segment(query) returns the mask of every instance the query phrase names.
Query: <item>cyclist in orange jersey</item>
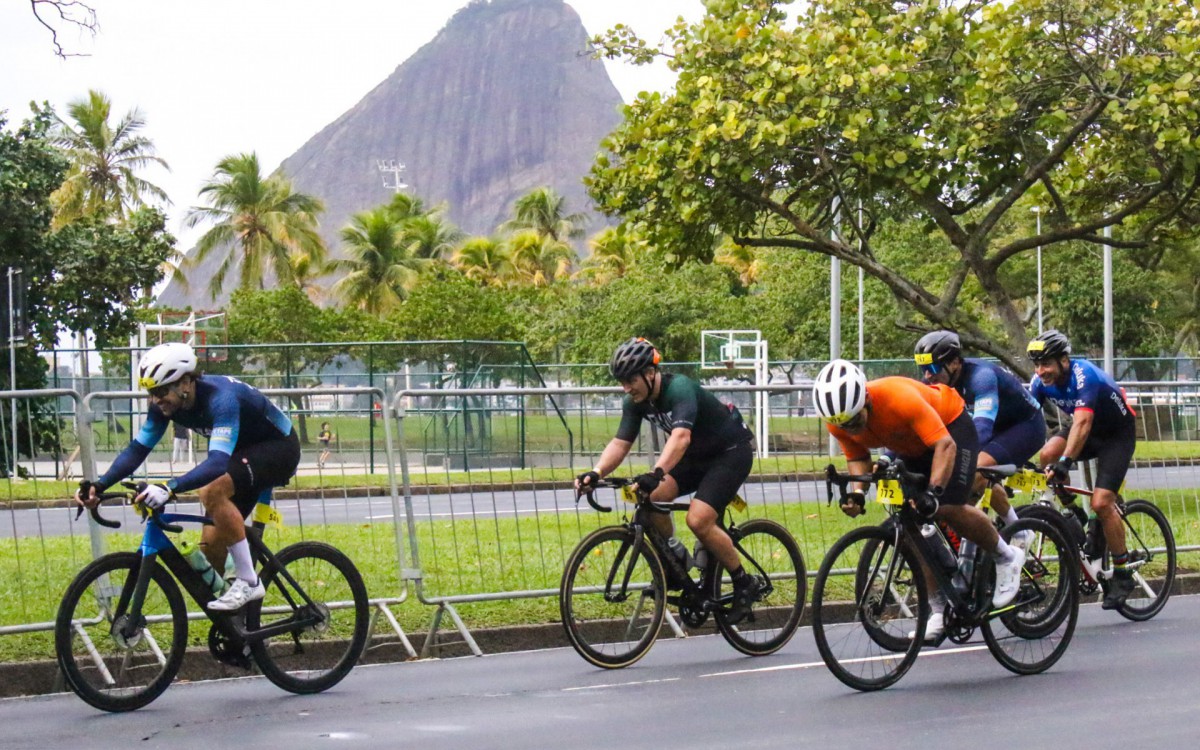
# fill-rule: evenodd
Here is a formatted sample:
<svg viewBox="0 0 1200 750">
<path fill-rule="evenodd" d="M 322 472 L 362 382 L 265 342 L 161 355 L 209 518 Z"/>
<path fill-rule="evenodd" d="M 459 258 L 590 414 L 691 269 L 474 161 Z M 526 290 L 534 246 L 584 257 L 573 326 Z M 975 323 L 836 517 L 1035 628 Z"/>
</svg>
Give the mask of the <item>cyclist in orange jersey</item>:
<svg viewBox="0 0 1200 750">
<path fill-rule="evenodd" d="M 969 503 L 979 448 L 975 427 L 960 395 L 946 384 L 927 385 L 905 377 L 886 377 L 868 382 L 861 369 L 847 361 L 838 359 L 823 367 L 814 384 L 813 400 L 819 415 L 826 420 L 828 431 L 839 441 L 852 474 L 872 473 L 871 448 L 883 448 L 904 460 L 908 470 L 928 476 L 928 485 L 909 501 L 917 511 L 928 517 L 945 521 L 959 534 L 991 553 L 996 567 L 996 582 L 992 606 L 999 608 L 1011 602 L 1018 591 L 1025 550 L 1004 541 L 983 512 Z M 866 485 L 854 485 L 842 510 L 851 517 L 864 513 Z M 941 609 L 935 604 L 926 630 L 936 632 L 943 626 Z"/>
</svg>

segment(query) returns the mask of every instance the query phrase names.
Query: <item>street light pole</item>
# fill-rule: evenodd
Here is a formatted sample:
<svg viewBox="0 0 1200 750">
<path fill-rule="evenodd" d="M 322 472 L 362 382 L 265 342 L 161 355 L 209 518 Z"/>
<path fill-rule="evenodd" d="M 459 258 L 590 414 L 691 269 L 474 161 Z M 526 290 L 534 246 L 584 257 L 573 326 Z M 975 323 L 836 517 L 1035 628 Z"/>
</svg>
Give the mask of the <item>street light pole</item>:
<svg viewBox="0 0 1200 750">
<path fill-rule="evenodd" d="M 1106 243 L 1103 247 L 1103 285 L 1104 307 L 1104 369 L 1109 375 L 1114 377 L 1113 336 L 1113 291 L 1112 250 L 1111 245 Z M 1112 238 L 1112 225 L 1104 227 L 1103 235 L 1107 240 Z"/>
<path fill-rule="evenodd" d="M 1043 281 L 1042 258 L 1042 247 L 1039 240 L 1037 248 L 1036 260 L 1037 278 L 1037 313 L 1038 335 L 1042 334 L 1044 329 L 1043 322 Z M 1040 210 L 1040 206 L 1034 206 L 1031 210 L 1036 214 L 1036 234 L 1040 238 L 1041 233 Z"/>
<path fill-rule="evenodd" d="M 7 270 L 8 296 L 8 332 L 10 355 L 10 371 L 11 387 L 13 391 L 17 391 L 16 366 L 16 307 L 14 295 L 14 276 L 22 272 L 10 266 Z M 18 441 L 17 437 L 18 415 L 17 399 L 13 398 L 11 404 L 11 428 L 12 444 L 11 463 L 9 467 L 10 477 L 15 479 L 17 475 L 17 457 Z"/>
<path fill-rule="evenodd" d="M 839 258 L 831 256 L 830 313 L 830 359 L 841 358 L 841 320 L 840 307 L 841 285 L 841 262 Z M 839 199 L 835 196 L 833 206 L 833 227 L 831 231 L 831 240 L 840 241 L 840 232 L 841 208 Z"/>
</svg>

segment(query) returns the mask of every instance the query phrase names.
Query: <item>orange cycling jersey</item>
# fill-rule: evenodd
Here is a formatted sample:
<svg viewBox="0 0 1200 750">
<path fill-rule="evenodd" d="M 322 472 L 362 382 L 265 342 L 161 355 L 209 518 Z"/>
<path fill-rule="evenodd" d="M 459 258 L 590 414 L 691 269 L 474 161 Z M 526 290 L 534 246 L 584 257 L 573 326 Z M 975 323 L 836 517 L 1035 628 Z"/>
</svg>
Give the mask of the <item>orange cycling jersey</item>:
<svg viewBox="0 0 1200 750">
<path fill-rule="evenodd" d="M 926 455 L 937 441 L 949 435 L 946 426 L 960 416 L 965 408 L 964 401 L 956 391 L 947 385 L 922 383 L 906 377 L 892 376 L 870 381 L 866 385 L 869 399 L 866 426 L 862 431 L 851 433 L 831 424 L 827 425 L 828 430 L 839 442 L 848 460 L 870 460 L 870 448 L 885 447 L 903 457 L 914 458 Z"/>
</svg>

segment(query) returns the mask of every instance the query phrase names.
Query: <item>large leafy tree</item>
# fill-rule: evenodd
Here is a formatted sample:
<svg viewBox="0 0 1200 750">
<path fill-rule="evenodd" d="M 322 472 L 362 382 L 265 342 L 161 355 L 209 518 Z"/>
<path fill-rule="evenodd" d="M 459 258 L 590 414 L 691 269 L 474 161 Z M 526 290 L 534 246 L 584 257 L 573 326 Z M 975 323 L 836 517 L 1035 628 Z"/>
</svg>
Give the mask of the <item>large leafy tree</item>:
<svg viewBox="0 0 1200 750">
<path fill-rule="evenodd" d="M 323 264 L 326 254 L 324 244 L 317 230 L 317 218 L 324 206 L 319 199 L 293 190 L 291 182 L 281 175 L 263 176 L 256 153 L 244 153 L 226 157 L 217 164 L 214 176 L 200 189 L 200 197 L 207 200 L 210 205 L 191 208 L 185 218 L 185 226 L 192 227 L 206 223 L 214 225 L 199 239 L 194 257 L 189 264 L 193 267 L 214 252 L 224 254 L 223 259 L 209 283 L 209 292 L 214 299 L 223 288 L 228 273 L 236 267 L 239 275 L 238 287 L 243 289 L 264 288 L 269 275 L 282 284 L 296 284 L 296 255 L 308 256 L 308 264 Z"/>
<path fill-rule="evenodd" d="M 1036 247 L 1076 241 L 1133 250 L 1196 234 L 1200 108 L 1195 72 L 1200 68 L 1200 17 L 1185 0 L 1016 0 L 1004 3 L 954 0 L 816 0 L 788 21 L 782 3 L 769 0 L 708 0 L 705 20 L 675 26 L 666 43 L 679 76 L 674 93 L 639 95 L 593 168 L 589 191 L 605 210 L 635 221 L 653 243 L 687 254 L 689 235 L 715 227 L 743 246 L 789 248 L 837 257 L 863 268 L 932 325 L 958 328 L 968 343 L 1021 367 L 1018 356 L 1028 332 L 1021 296 L 1005 284 L 1005 264 Z M 930 287 L 882 262 L 876 231 L 889 217 L 915 217 L 943 235 L 952 269 L 945 283 Z M 655 51 L 620 29 L 599 41 L 605 53 L 645 59 Z M 1032 204 L 1043 208 L 1044 231 L 1013 234 L 1012 214 L 1027 216 Z M 983 309 L 965 311 L 961 297 L 970 280 L 982 292 Z"/>
<path fill-rule="evenodd" d="M 418 248 L 406 240 L 405 223 L 385 206 L 355 214 L 341 233 L 342 243 L 348 258 L 331 262 L 332 270 L 346 273 L 332 288 L 333 295 L 345 304 L 374 315 L 385 315 L 398 307 L 415 284 L 421 270 L 429 263 L 428 259 L 417 255 Z"/>
<path fill-rule="evenodd" d="M 138 174 L 150 166 L 170 167 L 156 154 L 153 141 L 141 133 L 146 121 L 135 107 L 116 122 L 111 122 L 112 108 L 110 99 L 100 91 L 90 90 L 86 98 L 73 101 L 67 107 L 68 118 L 57 118 L 54 140 L 67 156 L 71 165 L 63 183 L 52 197 L 56 210 L 55 225 L 60 226 L 85 216 L 109 220 L 123 220 L 134 210 L 152 203 L 170 204 L 166 192 Z"/>
</svg>

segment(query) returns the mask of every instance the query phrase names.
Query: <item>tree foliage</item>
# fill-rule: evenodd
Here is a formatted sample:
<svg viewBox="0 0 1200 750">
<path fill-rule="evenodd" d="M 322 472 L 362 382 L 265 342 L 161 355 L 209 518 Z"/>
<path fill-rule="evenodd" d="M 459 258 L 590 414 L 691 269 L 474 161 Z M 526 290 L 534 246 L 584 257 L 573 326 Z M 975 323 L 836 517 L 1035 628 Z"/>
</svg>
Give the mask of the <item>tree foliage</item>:
<svg viewBox="0 0 1200 750">
<path fill-rule="evenodd" d="M 715 227 L 743 246 L 791 248 L 833 256 L 862 267 L 933 325 L 958 328 L 968 343 L 1016 364 L 1027 334 L 1026 313 L 1002 279 L 1006 262 L 1040 245 L 1046 248 L 1073 241 L 1137 249 L 1196 234 L 1200 100 L 1196 98 L 1200 18 L 1185 0 L 1017 0 L 1007 3 L 968 1 L 817 0 L 792 23 L 784 18 L 784 3 L 767 0 L 707 0 L 708 14 L 699 24 L 675 26 L 666 43 L 679 76 L 674 93 L 639 95 L 593 168 L 588 189 L 604 210 L 631 219 L 654 244 L 687 255 L 689 237 Z M 915 217 L 944 236 L 952 271 L 945 285 L 928 286 L 884 263 L 876 234 L 885 219 Z M 1005 237 L 1004 223 L 1035 204 L 1043 208 L 1044 230 Z M 615 55 L 637 47 L 625 33 L 598 40 L 604 53 Z M 984 305 L 980 311 L 965 311 L 961 295 L 969 279 L 979 287 Z M 856 207 L 861 200 L 864 218 L 835 206 Z"/>
</svg>

